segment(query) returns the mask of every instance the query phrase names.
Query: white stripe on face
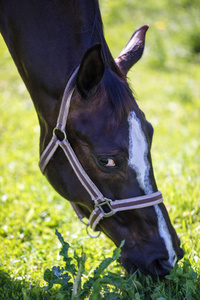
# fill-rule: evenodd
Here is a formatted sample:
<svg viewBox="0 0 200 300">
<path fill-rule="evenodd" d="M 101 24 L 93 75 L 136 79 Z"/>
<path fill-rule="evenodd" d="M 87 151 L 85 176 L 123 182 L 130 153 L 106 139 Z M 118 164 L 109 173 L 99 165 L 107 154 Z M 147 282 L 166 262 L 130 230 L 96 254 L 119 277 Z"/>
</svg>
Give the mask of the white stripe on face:
<svg viewBox="0 0 200 300">
<path fill-rule="evenodd" d="M 174 267 L 175 264 L 177 260 L 177 256 L 175 251 L 173 247 L 172 240 L 172 239 L 170 235 L 169 231 L 161 210 L 158 205 L 153 206 L 155 207 L 156 215 L 157 213 L 158 223 L 159 233 L 160 235 L 163 239 L 165 243 L 165 245 L 169 255 L 168 263 L 172 266 Z"/>
<path fill-rule="evenodd" d="M 147 158 L 148 150 L 148 146 L 145 135 L 144 134 L 142 130 L 140 120 L 136 117 L 135 112 L 132 111 L 128 117 L 129 129 L 129 166 L 136 172 L 137 180 L 141 189 L 146 193 L 144 194 L 149 194 L 153 192 L 151 184 L 150 185 L 149 174 L 150 166 Z"/>
<path fill-rule="evenodd" d="M 148 153 L 148 144 L 144 133 L 142 129 L 140 121 L 136 116 L 135 112 L 131 111 L 128 118 L 129 128 L 129 159 L 128 163 L 131 168 L 135 171 L 137 180 L 140 187 L 144 192 L 146 194 L 153 193 L 153 189 L 150 181 L 149 176 L 150 165 L 147 157 Z M 158 221 L 158 225 L 159 233 L 164 242 L 169 255 L 168 263 L 172 266 L 174 266 L 176 262 L 177 258 L 175 251 L 173 247 L 172 240 L 166 223 L 161 210 L 158 205 L 154 206 Z"/>
</svg>

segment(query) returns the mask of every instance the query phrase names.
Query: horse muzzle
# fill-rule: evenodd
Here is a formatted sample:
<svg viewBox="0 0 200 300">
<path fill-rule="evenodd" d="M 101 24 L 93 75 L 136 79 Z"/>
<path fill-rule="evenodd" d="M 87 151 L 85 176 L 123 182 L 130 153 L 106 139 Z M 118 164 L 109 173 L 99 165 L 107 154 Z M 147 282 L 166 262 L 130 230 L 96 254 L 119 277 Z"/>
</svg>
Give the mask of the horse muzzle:
<svg viewBox="0 0 200 300">
<path fill-rule="evenodd" d="M 168 253 L 165 251 L 154 252 L 153 254 L 146 252 L 145 255 L 140 253 L 142 252 L 138 250 L 129 251 L 131 250 L 127 251 L 122 251 L 121 257 L 119 258 L 119 262 L 126 270 L 129 274 L 132 274 L 138 270 L 139 270 L 146 275 L 150 275 L 154 278 L 158 277 L 161 278 L 169 274 L 174 267 L 174 265 L 170 264 L 168 259 L 169 259 Z M 183 258 L 184 253 L 182 249 L 183 248 L 179 248 L 176 259 L 176 263 L 181 259 Z"/>
</svg>

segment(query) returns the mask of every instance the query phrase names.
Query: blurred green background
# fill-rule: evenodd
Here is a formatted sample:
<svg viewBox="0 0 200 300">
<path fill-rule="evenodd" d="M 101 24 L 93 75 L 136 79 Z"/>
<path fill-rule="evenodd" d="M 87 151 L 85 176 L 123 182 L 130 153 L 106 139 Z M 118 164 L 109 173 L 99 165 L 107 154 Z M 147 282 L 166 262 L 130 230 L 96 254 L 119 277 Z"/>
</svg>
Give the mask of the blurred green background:
<svg viewBox="0 0 200 300">
<path fill-rule="evenodd" d="M 200 2 L 196 0 L 162 0 L 158 1 L 114 0 L 99 0 L 104 24 L 106 38 L 114 57 L 118 55 L 136 29 L 142 25 L 149 24 L 150 28 L 147 33 L 146 45 L 143 57 L 132 69 L 129 73 L 129 81 L 136 94 L 139 105 L 145 113 L 148 120 L 153 124 L 155 131 L 152 149 L 153 162 L 158 188 L 162 191 L 172 222 L 178 233 L 185 251 L 185 256 L 178 266 L 180 271 L 185 261 L 189 264 L 196 274 L 200 274 L 200 149 L 199 139 L 200 117 Z M 60 197 L 50 186 L 40 172 L 38 167 L 39 153 L 39 128 L 36 114 L 29 96 L 18 74 L 5 45 L 1 37 L 0 44 L 0 144 L 1 151 L 0 162 L 0 266 L 3 271 L 16 278 L 26 280 L 39 285 L 43 285 L 43 273 L 46 267 L 50 267 L 59 262 L 58 249 L 59 245 L 54 234 L 56 226 L 73 249 L 83 245 L 88 257 L 86 268 L 88 272 L 113 250 L 112 242 L 102 235 L 99 239 L 93 240 L 88 237 L 83 226 L 77 219 L 68 202 Z M 117 270 L 123 273 L 119 266 L 114 266 L 112 270 Z M 178 296 L 173 299 L 184 299 Z"/>
</svg>

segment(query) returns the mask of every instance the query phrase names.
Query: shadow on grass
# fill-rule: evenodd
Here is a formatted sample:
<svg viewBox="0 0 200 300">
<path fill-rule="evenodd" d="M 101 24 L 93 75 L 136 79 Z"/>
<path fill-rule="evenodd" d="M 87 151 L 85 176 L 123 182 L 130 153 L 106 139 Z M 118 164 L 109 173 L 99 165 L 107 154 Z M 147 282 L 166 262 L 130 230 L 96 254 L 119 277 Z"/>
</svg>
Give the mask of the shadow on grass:
<svg viewBox="0 0 200 300">
<path fill-rule="evenodd" d="M 39 287 L 30 283 L 30 281 L 23 279 L 21 280 L 12 278 L 1 266 L 0 268 L 0 299 L 7 300 L 46 300 L 55 299 L 56 291 L 56 289 L 53 290 L 49 292 L 45 291 L 43 287 Z"/>
<path fill-rule="evenodd" d="M 197 274 L 190 265 L 187 260 L 183 265 L 183 267 L 176 267 L 164 280 L 160 281 L 156 281 L 152 280 L 149 276 L 145 276 L 139 273 L 139 278 L 133 282 L 125 279 L 127 285 L 127 289 L 133 289 L 139 282 L 140 284 L 137 288 L 138 292 L 135 294 L 139 297 L 134 299 L 148 300 L 159 299 L 169 300 L 174 299 L 181 300 L 185 299 L 190 300 L 200 300 L 200 279 Z M 38 286 L 31 284 L 29 280 L 22 279 L 22 280 L 13 278 L 0 266 L 0 299 L 7 300 L 47 300 L 63 299 L 59 292 L 59 288 L 51 288 L 51 290 L 45 291 L 43 287 Z M 109 292 L 104 299 L 126 299 L 119 295 L 110 293 L 113 294 L 113 298 L 108 297 Z M 127 296 L 126 300 L 131 298 Z"/>
</svg>

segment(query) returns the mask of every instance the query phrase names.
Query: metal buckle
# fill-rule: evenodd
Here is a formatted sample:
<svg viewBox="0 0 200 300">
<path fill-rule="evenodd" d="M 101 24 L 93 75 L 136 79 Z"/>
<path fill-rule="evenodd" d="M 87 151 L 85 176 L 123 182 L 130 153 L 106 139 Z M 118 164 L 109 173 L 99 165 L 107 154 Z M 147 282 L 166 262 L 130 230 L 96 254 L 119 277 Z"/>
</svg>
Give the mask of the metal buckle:
<svg viewBox="0 0 200 300">
<path fill-rule="evenodd" d="M 102 212 L 104 217 L 109 217 L 115 214 L 111 205 L 112 200 L 107 198 L 104 198 L 104 202 L 103 202 L 96 204 L 95 203 L 95 208 L 98 207 L 101 211 Z M 111 210 L 109 212 L 105 212 L 103 208 L 104 204 L 105 205 Z"/>
<path fill-rule="evenodd" d="M 53 135 L 55 135 L 58 139 L 60 141 L 66 140 L 67 139 L 67 135 L 65 131 L 61 129 L 55 127 L 53 130 Z M 61 133 L 62 134 L 62 138 L 58 135 Z"/>
</svg>

